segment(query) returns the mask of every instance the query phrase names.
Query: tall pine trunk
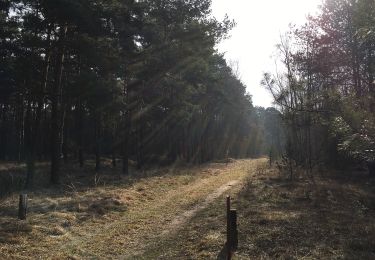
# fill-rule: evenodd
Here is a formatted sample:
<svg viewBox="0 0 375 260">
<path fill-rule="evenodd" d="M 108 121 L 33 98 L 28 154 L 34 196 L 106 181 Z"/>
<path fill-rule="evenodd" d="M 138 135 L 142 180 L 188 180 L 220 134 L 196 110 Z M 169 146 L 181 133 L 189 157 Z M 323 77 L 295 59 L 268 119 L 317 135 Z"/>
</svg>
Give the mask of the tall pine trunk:
<svg viewBox="0 0 375 260">
<path fill-rule="evenodd" d="M 67 32 L 67 24 L 61 30 L 59 39 L 58 50 L 56 58 L 55 77 L 55 81 L 53 87 L 51 95 L 51 105 L 52 109 L 51 116 L 51 184 L 59 184 L 60 178 L 60 165 L 59 159 L 61 151 L 61 112 L 62 81 L 63 68 L 65 48 L 65 43 L 64 43 Z"/>
<path fill-rule="evenodd" d="M 129 107 L 129 104 L 127 104 L 127 110 L 125 116 L 125 134 L 123 142 L 123 170 L 122 168 L 123 174 L 128 175 L 129 173 L 129 162 L 128 164 L 129 158 L 130 137 L 131 131 L 130 132 L 131 126 L 131 111 Z"/>
<path fill-rule="evenodd" d="M 37 97 L 37 105 L 33 127 L 32 132 L 30 131 L 29 135 L 30 139 L 28 143 L 27 160 L 27 172 L 26 185 L 26 189 L 32 188 L 35 169 L 35 163 L 37 151 L 37 143 L 39 140 L 41 123 L 42 115 L 44 104 L 45 91 L 47 87 L 50 66 L 51 50 L 50 41 L 53 24 L 51 24 L 48 29 L 47 35 L 47 39 L 48 47 L 46 51 L 46 60 L 43 75 L 43 80 L 40 86 L 40 92 Z M 31 116 L 28 113 L 27 117 Z M 29 128 L 31 127 L 31 123 L 28 127 Z M 29 117 L 29 124 L 31 121 Z"/>
<path fill-rule="evenodd" d="M 124 131 L 125 129 L 123 144 L 123 165 L 122 170 L 123 174 L 128 175 L 129 173 L 129 162 L 128 164 L 129 158 L 129 154 L 131 127 L 131 103 L 130 105 L 131 99 L 131 92 L 129 84 L 125 83 L 124 92 L 125 97 L 126 95 L 126 108 L 124 116 Z"/>
<path fill-rule="evenodd" d="M 27 106 L 25 122 L 26 127 L 25 130 L 25 146 L 26 164 L 26 168 L 27 170 L 25 188 L 27 189 L 32 187 L 34 174 L 35 170 L 35 165 L 33 153 L 33 143 L 34 143 L 32 135 L 33 130 L 32 127 L 32 106 L 31 101 L 29 101 Z"/>
<path fill-rule="evenodd" d="M 77 135 L 78 157 L 79 166 L 82 168 L 84 165 L 84 160 L 83 141 L 83 126 L 84 128 L 83 121 L 83 106 L 81 98 L 81 96 L 78 101 L 77 108 L 78 106 L 77 113 Z"/>
<path fill-rule="evenodd" d="M 99 112 L 95 112 L 94 125 L 95 123 L 95 170 L 98 171 L 101 169 L 101 116 Z"/>
</svg>

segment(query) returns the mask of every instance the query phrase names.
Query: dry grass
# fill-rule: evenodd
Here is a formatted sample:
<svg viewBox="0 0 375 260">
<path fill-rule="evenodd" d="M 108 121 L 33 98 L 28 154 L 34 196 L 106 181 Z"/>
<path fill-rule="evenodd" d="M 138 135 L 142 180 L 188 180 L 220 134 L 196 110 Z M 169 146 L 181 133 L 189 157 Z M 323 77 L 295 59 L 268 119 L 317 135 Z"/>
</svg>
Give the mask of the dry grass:
<svg viewBox="0 0 375 260">
<path fill-rule="evenodd" d="M 375 198 L 374 181 L 363 175 L 343 173 L 337 174 L 327 173 L 316 176 L 314 183 L 302 178 L 295 182 L 290 182 L 282 178 L 273 170 L 268 170 L 264 174 L 260 174 L 254 179 L 250 179 L 242 196 L 240 207 L 244 227 L 241 231 L 241 237 L 242 245 L 239 249 L 239 258 L 247 259 L 254 257 L 268 259 L 281 258 L 304 259 L 375 259 Z"/>
<path fill-rule="evenodd" d="M 16 219 L 17 196 L 11 196 L 0 202 L 0 259 L 32 259 L 41 257 L 58 259 L 77 258 L 126 258 L 134 256 L 140 256 L 154 243 L 160 240 L 162 231 L 166 230 L 168 225 L 175 217 L 199 203 L 219 187 L 232 180 L 243 179 L 246 175 L 246 169 L 249 165 L 248 161 L 236 161 L 230 164 L 214 163 L 198 167 L 182 168 L 168 168 L 137 173 L 127 178 L 120 178 L 116 172 L 106 168 L 102 174 L 96 176 L 87 168 L 80 172 L 70 165 L 64 168 L 65 173 L 64 184 L 62 190 L 44 189 L 29 194 L 29 201 L 30 211 L 27 221 L 21 222 Z"/>
<path fill-rule="evenodd" d="M 375 183 L 365 176 L 353 175 L 336 175 L 316 176 L 314 185 L 308 180 L 301 177 L 298 181 L 292 182 L 280 177 L 276 170 L 268 168 L 264 162 L 250 176 L 244 186 L 235 187 L 231 192 L 234 197 L 234 207 L 238 209 L 239 217 L 239 247 L 234 259 L 375 259 Z M 146 259 L 224 259 L 222 252 L 225 241 L 225 198 L 223 196 L 212 205 L 198 214 L 175 236 L 164 239 L 150 248 L 144 255 Z"/>
<path fill-rule="evenodd" d="M 241 162 L 241 167 L 235 169 L 241 173 L 242 184 L 234 186 L 227 192 L 223 194 L 204 210 L 200 211 L 186 224 L 182 227 L 177 234 L 166 237 L 148 246 L 147 250 L 141 255 L 140 259 L 224 259 L 224 247 L 226 235 L 225 217 L 226 211 L 226 195 L 230 194 L 233 199 L 232 205 L 234 208 L 238 207 L 238 196 L 245 187 L 246 179 L 252 177 L 259 165 L 266 165 L 266 159 L 261 159 L 257 160 L 247 160 Z"/>
<path fill-rule="evenodd" d="M 234 207 L 238 209 L 239 219 L 239 247 L 235 259 L 375 259 L 375 182 L 359 175 L 316 175 L 314 183 L 302 177 L 292 183 L 267 166 L 266 159 L 254 160 L 241 160 L 228 163 L 216 163 L 190 168 L 168 168 L 137 173 L 137 177 L 119 178 L 116 172 L 94 176 L 89 170 L 76 180 L 73 171 L 63 190 L 44 190 L 30 194 L 30 213 L 27 221 L 16 221 L 17 197 L 10 197 L 0 203 L 0 259 L 32 259 L 36 258 L 67 259 L 220 259 L 225 239 L 225 193 L 190 217 L 180 226 L 170 226 L 176 218 L 204 203 L 205 199 L 230 181 L 239 180 L 243 184 L 232 187 L 229 192 L 234 198 Z"/>
</svg>

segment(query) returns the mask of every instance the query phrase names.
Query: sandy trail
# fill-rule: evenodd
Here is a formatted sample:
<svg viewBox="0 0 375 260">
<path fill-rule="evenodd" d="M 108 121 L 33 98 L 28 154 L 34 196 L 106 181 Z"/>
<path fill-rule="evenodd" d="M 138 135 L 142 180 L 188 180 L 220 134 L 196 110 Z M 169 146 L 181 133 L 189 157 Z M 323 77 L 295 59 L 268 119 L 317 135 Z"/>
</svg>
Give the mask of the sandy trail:
<svg viewBox="0 0 375 260">
<path fill-rule="evenodd" d="M 256 167 L 264 161 L 260 160 L 239 160 L 231 164 L 217 168 L 212 165 L 204 169 L 195 176 L 199 177 L 189 184 L 180 186 L 163 194 L 158 194 L 159 198 L 154 200 L 152 204 L 144 205 L 144 208 L 135 208 L 129 215 L 122 219 L 121 224 L 116 221 L 108 226 L 102 227 L 99 236 L 89 243 L 91 244 L 95 241 L 109 241 L 113 242 L 119 238 L 111 235 L 115 228 L 122 238 L 126 240 L 126 248 L 117 254 L 113 251 L 113 259 L 143 259 L 143 255 L 150 250 L 164 250 L 160 246 L 161 241 L 171 240 L 178 236 L 179 232 L 187 226 L 191 219 L 208 208 L 219 198 L 225 193 L 242 184 L 245 178 L 254 173 Z M 134 225 L 137 225 L 137 229 L 133 229 Z M 82 245 L 85 249 L 89 245 Z M 133 213 L 134 217 L 129 218 Z M 125 233 L 127 237 L 123 237 Z"/>
<path fill-rule="evenodd" d="M 61 223 L 66 223 L 69 216 L 72 220 L 61 236 L 47 236 L 36 228 L 29 236 L 23 236 L 21 247 L 15 247 L 11 244 L 5 246 L 9 256 L 14 256 L 22 250 L 28 250 L 31 258 L 67 259 L 71 258 L 82 259 L 141 259 L 153 249 L 157 253 L 163 254 L 163 242 L 178 239 L 179 232 L 186 228 L 195 216 L 208 209 L 224 194 L 238 189 L 245 179 L 254 174 L 256 167 L 264 162 L 263 158 L 258 160 L 238 160 L 226 165 L 215 163 L 189 169 L 179 169 L 171 174 L 153 176 L 141 179 L 130 186 L 109 186 L 94 188 L 87 192 L 79 192 L 75 195 L 82 200 L 86 199 L 99 201 L 105 197 L 121 200 L 126 206 L 126 210 L 118 212 L 109 212 L 102 216 L 96 216 L 81 220 L 75 215 L 82 213 L 73 211 L 54 211 L 50 213 L 51 217 L 40 215 L 44 218 L 32 220 L 35 227 L 48 224 L 48 228 L 64 228 Z M 98 192 L 97 198 L 88 196 L 94 192 Z M 55 248 L 53 252 L 48 249 Z M 66 197 L 62 196 L 61 201 Z"/>
<path fill-rule="evenodd" d="M 223 193 L 227 191 L 234 186 L 240 183 L 240 181 L 238 180 L 233 180 L 224 185 L 219 188 L 214 192 L 207 196 L 203 203 L 197 205 L 191 209 L 186 211 L 172 220 L 167 229 L 165 229 L 162 233 L 162 235 L 166 235 L 173 234 L 178 231 L 181 227 L 197 214 L 199 211 L 203 210 L 209 206 L 214 200 L 220 197 Z"/>
<path fill-rule="evenodd" d="M 163 230 L 160 234 L 155 237 L 156 240 L 163 240 L 168 237 L 174 237 L 180 230 L 184 228 L 187 223 L 201 211 L 207 208 L 217 199 L 226 192 L 235 186 L 240 184 L 242 180 L 236 179 L 238 180 L 233 180 L 221 186 L 207 196 L 202 202 L 197 204 L 190 209 L 183 212 L 178 215 L 165 225 Z M 146 244 L 141 247 L 139 247 L 136 254 L 127 254 L 115 257 L 117 259 L 142 259 L 142 256 L 150 245 Z"/>
</svg>

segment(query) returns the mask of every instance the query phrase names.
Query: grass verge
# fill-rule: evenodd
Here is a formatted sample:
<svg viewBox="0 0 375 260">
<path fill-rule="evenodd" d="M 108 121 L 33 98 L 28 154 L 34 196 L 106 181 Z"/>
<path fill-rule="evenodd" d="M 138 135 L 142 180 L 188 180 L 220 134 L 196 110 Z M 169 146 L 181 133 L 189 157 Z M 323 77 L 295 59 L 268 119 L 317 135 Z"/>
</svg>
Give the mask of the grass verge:
<svg viewBox="0 0 375 260">
<path fill-rule="evenodd" d="M 307 179 L 301 178 L 293 183 L 281 177 L 275 169 L 270 170 L 264 161 L 254 173 L 250 174 L 245 184 L 232 190 L 239 216 L 239 247 L 233 259 L 375 259 L 375 182 L 366 176 L 350 174 L 332 174 L 316 175 L 314 183 Z M 222 251 L 225 240 L 225 198 L 223 196 L 205 210 L 196 215 L 177 235 L 159 242 L 144 255 L 144 259 L 223 259 Z"/>
<path fill-rule="evenodd" d="M 20 221 L 16 219 L 17 196 L 11 196 L 1 201 L 0 208 L 0 259 L 32 259 L 36 258 L 71 259 L 103 258 L 110 259 L 141 257 L 157 242 L 163 239 L 162 232 L 166 230 L 173 219 L 198 204 L 219 187 L 232 180 L 241 180 L 245 178 L 249 167 L 253 167 L 253 161 L 241 160 L 228 163 L 215 163 L 189 168 L 167 168 L 144 172 L 125 178 L 120 176 L 114 171 L 109 169 L 100 174 L 96 175 L 87 169 L 79 172 L 73 167 L 65 169 L 65 181 L 61 189 L 43 189 L 29 194 L 30 213 L 27 221 Z"/>
</svg>

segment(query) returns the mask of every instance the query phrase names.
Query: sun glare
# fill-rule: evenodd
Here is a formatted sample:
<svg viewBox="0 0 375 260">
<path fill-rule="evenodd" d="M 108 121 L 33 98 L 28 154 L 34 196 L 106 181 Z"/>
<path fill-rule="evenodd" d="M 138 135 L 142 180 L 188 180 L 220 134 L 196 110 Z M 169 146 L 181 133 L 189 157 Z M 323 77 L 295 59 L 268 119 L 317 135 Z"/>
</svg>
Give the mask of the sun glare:
<svg viewBox="0 0 375 260">
<path fill-rule="evenodd" d="M 272 99 L 268 92 L 260 86 L 263 73 L 274 70 L 274 60 L 272 56 L 281 34 L 288 29 L 289 24 L 303 24 L 306 18 L 309 13 L 316 13 L 322 0 L 260 0 L 256 1 L 240 0 L 213 0 L 212 12 L 215 17 L 222 19 L 227 13 L 230 18 L 235 20 L 237 25 L 231 33 L 231 38 L 221 43 L 218 47 L 219 51 L 226 53 L 226 59 L 238 62 L 241 78 L 247 86 L 248 90 L 253 97 L 254 104 L 261 106 L 270 106 L 272 103 Z"/>
</svg>

